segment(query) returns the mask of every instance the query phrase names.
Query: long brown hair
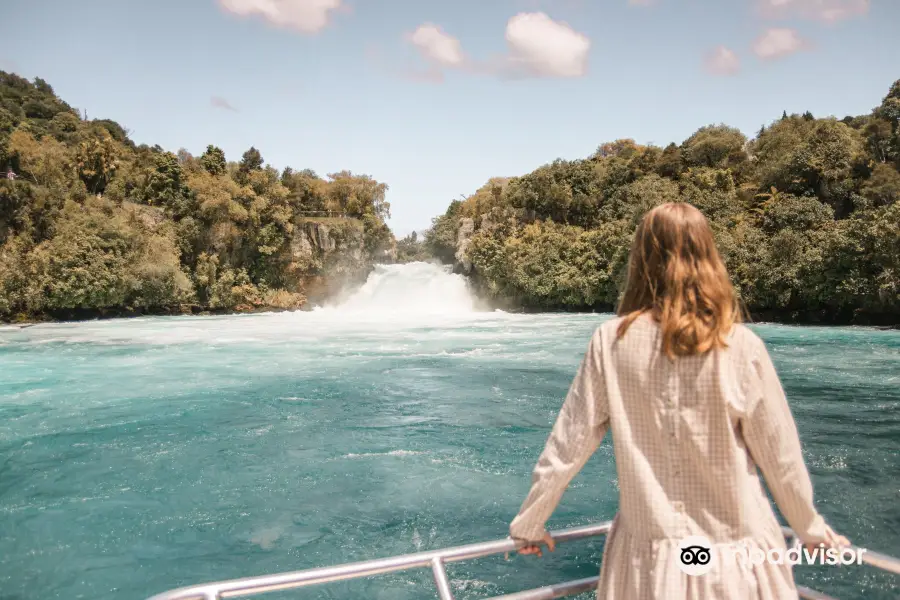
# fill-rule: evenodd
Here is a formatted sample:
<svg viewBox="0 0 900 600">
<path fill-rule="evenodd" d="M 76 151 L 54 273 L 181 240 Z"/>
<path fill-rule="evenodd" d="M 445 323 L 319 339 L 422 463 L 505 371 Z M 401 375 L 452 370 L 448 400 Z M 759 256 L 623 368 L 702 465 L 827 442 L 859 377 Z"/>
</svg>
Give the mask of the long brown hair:
<svg viewBox="0 0 900 600">
<path fill-rule="evenodd" d="M 717 248 L 708 222 L 699 210 L 687 203 L 667 203 L 654 208 L 645 215 L 637 229 L 631 249 L 626 287 L 617 311 L 623 318 L 616 333 L 620 339 L 636 319 L 646 312 L 659 323 L 662 333 L 662 351 L 671 358 L 704 353 L 710 349 L 724 347 L 726 338 L 733 325 L 741 320 L 741 311 L 735 292 Z"/>
</svg>

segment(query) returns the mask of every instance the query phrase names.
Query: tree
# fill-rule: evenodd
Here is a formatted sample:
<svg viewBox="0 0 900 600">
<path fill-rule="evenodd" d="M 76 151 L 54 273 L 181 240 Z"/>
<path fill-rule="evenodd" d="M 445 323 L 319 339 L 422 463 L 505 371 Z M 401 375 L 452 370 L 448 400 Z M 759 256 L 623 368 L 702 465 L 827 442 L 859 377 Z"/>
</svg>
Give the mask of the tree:
<svg viewBox="0 0 900 600">
<path fill-rule="evenodd" d="M 115 142 L 108 132 L 104 131 L 98 135 L 92 135 L 86 140 L 79 144 L 76 154 L 76 163 L 79 175 L 91 193 L 102 193 L 120 165 L 119 152 Z"/>
<path fill-rule="evenodd" d="M 424 242 L 429 254 L 436 257 L 443 262 L 450 263 L 454 261 L 457 249 L 457 233 L 461 211 L 463 204 L 460 200 L 453 200 L 450 204 L 444 214 L 432 220 L 432 226 L 425 232 Z"/>
<path fill-rule="evenodd" d="M 598 159 L 613 157 L 627 157 L 638 150 L 638 146 L 634 140 L 630 139 L 620 139 L 613 142 L 604 143 L 597 148 L 593 158 Z"/>
<path fill-rule="evenodd" d="M 371 214 L 383 221 L 390 217 L 390 205 L 386 200 L 387 184 L 378 182 L 368 175 L 355 175 L 349 171 L 328 174 L 330 182 L 328 186 L 326 195 L 330 210 L 361 218 L 366 214 Z"/>
<path fill-rule="evenodd" d="M 883 206 L 895 204 L 900 200 L 900 173 L 893 166 L 886 164 L 878 164 L 874 169 L 870 177 L 863 186 L 861 192 L 863 196 L 871 202 L 873 206 Z"/>
<path fill-rule="evenodd" d="M 682 146 L 682 150 L 686 163 L 690 166 L 696 166 L 716 168 L 725 168 L 736 165 L 746 160 L 744 149 L 747 139 L 738 129 L 722 125 L 703 127 L 684 142 Z"/>
<path fill-rule="evenodd" d="M 900 80 L 896 80 L 891 87 L 888 93 L 883 100 L 880 106 L 876 109 L 876 113 L 881 117 L 886 119 L 892 123 L 895 129 L 900 125 Z"/>
<path fill-rule="evenodd" d="M 50 136 L 46 136 L 40 140 L 35 139 L 30 133 L 18 129 L 9 136 L 8 149 L 19 173 L 24 177 L 39 185 L 57 190 L 64 190 L 68 188 L 74 178 L 74 173 L 72 157 L 68 148 Z"/>
<path fill-rule="evenodd" d="M 288 190 L 289 200 L 297 211 L 306 212 L 318 212 L 327 210 L 326 194 L 328 187 L 328 183 L 316 175 L 313 171 L 306 169 L 296 172 L 287 167 L 281 175 L 281 183 Z"/>
<path fill-rule="evenodd" d="M 244 153 L 240 162 L 240 171 L 244 173 L 249 173 L 261 169 L 264 163 L 262 155 L 255 147 L 252 147 Z"/>
<path fill-rule="evenodd" d="M 54 106 L 37 100 L 28 100 L 23 106 L 26 118 L 33 119 L 51 119 L 55 115 L 57 111 Z"/>
<path fill-rule="evenodd" d="M 49 125 L 49 130 L 51 134 L 59 140 L 67 142 L 73 139 L 81 123 L 80 119 L 72 113 L 68 112 L 59 112 L 54 116 Z"/>
<path fill-rule="evenodd" d="M 600 208 L 600 222 L 624 222 L 628 228 L 636 227 L 638 221 L 645 212 L 661 204 L 680 200 L 680 190 L 678 184 L 670 180 L 653 174 L 637 180 L 619 188 L 613 194 Z"/>
<path fill-rule="evenodd" d="M 39 77 L 34 78 L 34 86 L 36 90 L 43 94 L 50 96 L 55 96 L 53 88 L 46 81 Z"/>
<path fill-rule="evenodd" d="M 403 263 L 421 261 L 426 261 L 431 258 L 424 243 L 420 240 L 416 231 L 414 231 L 397 242 L 397 263 Z"/>
<path fill-rule="evenodd" d="M 59 230 L 54 237 L 38 245 L 26 258 L 27 269 L 32 275 L 23 294 L 27 307 L 33 311 L 64 311 L 93 307 L 102 308 L 125 305 L 151 307 L 176 303 L 185 300 L 190 290 L 187 278 L 179 267 L 170 238 L 147 234 L 137 221 L 132 221 L 126 212 L 102 201 L 94 200 L 81 207 L 69 202 L 59 223 Z"/>
<path fill-rule="evenodd" d="M 225 173 L 226 167 L 226 159 L 223 149 L 213 145 L 208 145 L 205 152 L 201 156 L 199 160 L 202 168 L 212 175 L 221 175 Z"/>
<path fill-rule="evenodd" d="M 843 123 L 834 119 L 824 119 L 811 122 L 794 117 L 774 124 L 765 134 L 754 142 L 753 149 L 756 160 L 756 175 L 763 190 L 774 186 L 780 190 L 798 195 L 815 195 L 832 205 L 840 217 L 846 216 L 851 209 L 851 196 L 865 162 L 865 145 L 860 133 Z"/>
<path fill-rule="evenodd" d="M 862 133 L 865 137 L 869 151 L 877 161 L 884 163 L 900 158 L 900 148 L 895 143 L 894 129 L 890 120 L 874 116 L 867 120 L 866 124 L 862 129 Z"/>
<path fill-rule="evenodd" d="M 657 162 L 656 171 L 659 175 L 670 178 L 675 179 L 680 175 L 684 168 L 681 150 L 675 143 L 670 143 L 663 151 Z"/>
<path fill-rule="evenodd" d="M 134 145 L 128 138 L 129 133 L 128 130 L 115 121 L 107 119 L 96 119 L 90 122 L 95 127 L 104 129 L 116 142 Z"/>
<path fill-rule="evenodd" d="M 169 152 L 155 153 L 154 160 L 154 167 L 148 174 L 143 193 L 143 200 L 147 205 L 163 207 L 169 210 L 177 218 L 188 216 L 194 212 L 193 194 L 184 183 L 182 166 L 177 156 Z"/>
<path fill-rule="evenodd" d="M 180 164 L 184 166 L 188 166 L 196 160 L 190 152 L 184 148 L 180 148 L 176 155 L 178 160 Z"/>
</svg>

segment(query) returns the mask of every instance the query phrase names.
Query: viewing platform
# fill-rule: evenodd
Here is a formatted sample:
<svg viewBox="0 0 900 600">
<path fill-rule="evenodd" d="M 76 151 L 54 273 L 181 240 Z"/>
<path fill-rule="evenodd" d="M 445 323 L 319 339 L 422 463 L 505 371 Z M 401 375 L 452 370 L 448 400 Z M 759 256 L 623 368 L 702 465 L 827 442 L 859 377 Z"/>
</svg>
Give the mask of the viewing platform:
<svg viewBox="0 0 900 600">
<path fill-rule="evenodd" d="M 421 568 L 432 570 L 438 600 L 455 600 L 444 565 L 450 563 L 471 560 L 492 555 L 515 552 L 518 546 L 513 539 L 500 540 L 340 565 L 197 585 L 178 589 L 153 596 L 150 600 L 214 600 L 243 597 L 269 592 L 280 591 Z M 600 576 L 588 578 L 565 582 L 491 598 L 485 600 L 550 600 L 567 597 L 596 589 Z M 610 530 L 612 522 L 603 523 L 551 532 L 551 536 L 557 544 L 606 535 Z M 862 556 L 862 563 L 900 576 L 900 559 L 866 549 Z M 797 585 L 800 598 L 807 600 L 840 600 L 824 593 Z M 788 539 L 794 533 L 786 526 L 783 530 Z"/>
</svg>

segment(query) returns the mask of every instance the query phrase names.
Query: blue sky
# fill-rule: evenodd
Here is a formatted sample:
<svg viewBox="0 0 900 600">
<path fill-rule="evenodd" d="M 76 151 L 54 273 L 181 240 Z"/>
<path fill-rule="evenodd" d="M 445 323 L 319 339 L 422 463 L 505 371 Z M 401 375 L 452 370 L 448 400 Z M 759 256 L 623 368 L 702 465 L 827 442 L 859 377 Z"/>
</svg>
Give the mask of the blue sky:
<svg viewBox="0 0 900 600">
<path fill-rule="evenodd" d="M 783 112 L 811 111 L 818 116 L 864 114 L 878 104 L 900 72 L 900 3 L 893 0 L 26 0 L 0 0 L 0 68 L 46 79 L 65 100 L 96 118 L 113 118 L 131 130 L 134 140 L 199 154 L 210 142 L 222 147 L 231 160 L 254 144 L 272 166 L 315 169 L 321 175 L 344 169 L 369 174 L 390 185 L 391 225 L 399 236 L 424 227 L 455 198 L 473 192 L 490 177 L 522 174 L 558 157 L 573 159 L 587 156 L 601 143 L 623 137 L 659 144 L 682 141 L 701 125 L 724 122 L 751 134 Z"/>
</svg>

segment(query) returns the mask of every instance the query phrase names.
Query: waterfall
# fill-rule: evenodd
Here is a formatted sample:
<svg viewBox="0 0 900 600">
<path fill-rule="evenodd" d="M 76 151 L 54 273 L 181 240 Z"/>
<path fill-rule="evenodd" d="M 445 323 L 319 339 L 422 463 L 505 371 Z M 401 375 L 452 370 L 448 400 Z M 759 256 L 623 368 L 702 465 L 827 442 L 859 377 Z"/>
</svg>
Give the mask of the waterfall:
<svg viewBox="0 0 900 600">
<path fill-rule="evenodd" d="M 476 311 L 477 300 L 470 290 L 467 281 L 463 276 L 451 273 L 449 267 L 421 262 L 403 264 L 378 265 L 362 286 L 342 302 L 328 309 L 343 312 L 365 312 L 374 314 L 421 315 L 456 315 L 469 314 Z"/>
</svg>

